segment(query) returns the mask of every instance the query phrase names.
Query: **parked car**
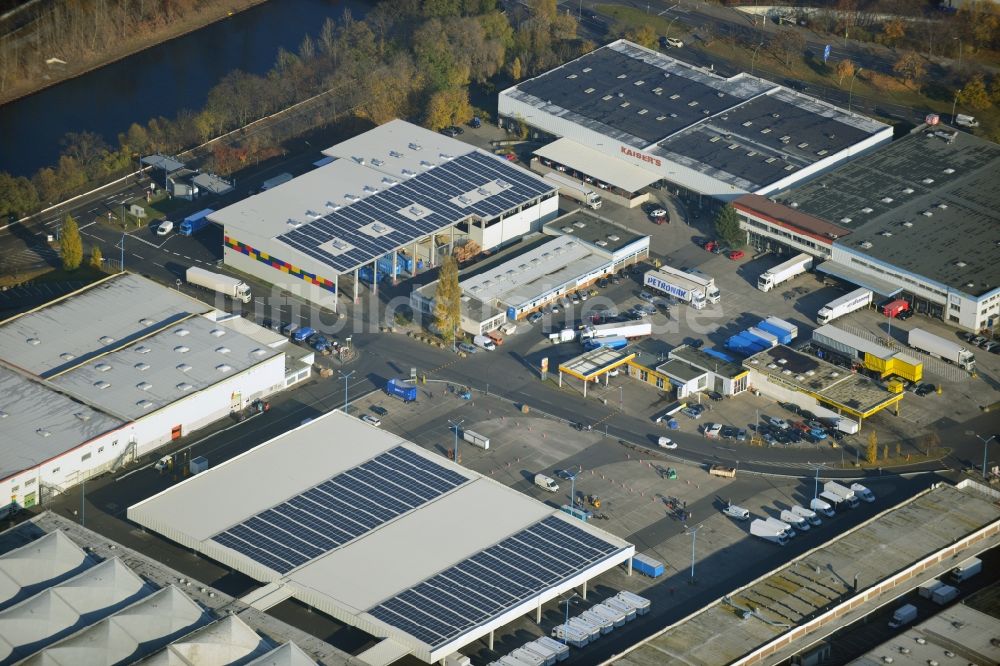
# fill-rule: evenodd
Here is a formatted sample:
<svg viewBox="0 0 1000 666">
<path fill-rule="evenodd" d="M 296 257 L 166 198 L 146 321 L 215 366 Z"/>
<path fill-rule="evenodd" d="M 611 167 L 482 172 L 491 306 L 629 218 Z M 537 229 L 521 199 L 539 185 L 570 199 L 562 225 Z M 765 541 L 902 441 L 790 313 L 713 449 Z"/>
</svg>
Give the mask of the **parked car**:
<svg viewBox="0 0 1000 666">
<path fill-rule="evenodd" d="M 681 413 L 690 418 L 695 419 L 700 419 L 702 412 L 696 409 L 695 410 L 696 405 L 694 406 L 687 407 L 681 410 Z"/>
<path fill-rule="evenodd" d="M 383 407 L 375 405 L 370 407 L 370 411 L 382 417 L 387 416 L 389 411 Z"/>
<path fill-rule="evenodd" d="M 460 127 L 452 125 L 444 128 L 440 130 L 442 134 L 451 137 L 456 137 L 465 131 Z"/>
<path fill-rule="evenodd" d="M 788 422 L 783 419 L 775 418 L 777 417 L 764 416 L 763 419 L 766 423 L 774 427 L 782 430 L 786 430 L 790 427 Z"/>
<path fill-rule="evenodd" d="M 982 347 L 985 351 L 993 353 L 1000 353 L 1000 342 L 994 341 L 990 341 L 985 344 Z"/>
<path fill-rule="evenodd" d="M 536 323 L 543 318 L 543 313 L 535 311 L 527 317 L 527 321 L 532 324 Z"/>
<path fill-rule="evenodd" d="M 172 221 L 166 220 L 159 224 L 156 230 L 156 234 L 159 236 L 165 236 L 173 231 L 174 225 Z"/>
<path fill-rule="evenodd" d="M 899 320 L 904 321 L 912 317 L 914 312 L 913 310 L 908 308 L 908 309 L 902 311 L 895 317 Z"/>
<path fill-rule="evenodd" d="M 707 438 L 714 439 L 719 438 L 723 425 L 716 423 L 708 423 L 703 426 L 702 431 L 703 436 Z"/>
<path fill-rule="evenodd" d="M 744 251 L 740 250 L 734 250 L 728 253 L 728 258 L 731 260 L 739 260 L 743 259 L 745 255 Z"/>
<path fill-rule="evenodd" d="M 632 309 L 643 312 L 647 314 L 654 314 L 658 311 L 653 305 L 647 304 L 638 304 Z"/>
<path fill-rule="evenodd" d="M 659 436 L 657 441 L 658 447 L 666 449 L 676 449 L 678 445 L 669 438 L 663 436 Z"/>
<path fill-rule="evenodd" d="M 934 392 L 936 392 L 937 388 L 934 384 L 926 383 L 918 385 L 914 392 L 917 395 L 922 397 Z"/>
<path fill-rule="evenodd" d="M 713 401 L 720 401 L 724 398 L 721 394 L 713 390 L 709 390 L 711 391 L 706 391 L 706 395 Z"/>
<path fill-rule="evenodd" d="M 649 211 L 649 216 L 650 220 L 657 224 L 663 224 L 669 222 L 669 217 L 667 211 L 661 208 L 657 208 Z"/>
<path fill-rule="evenodd" d="M 723 426 L 721 429 L 719 434 L 721 438 L 726 439 L 735 439 L 739 433 L 738 429 L 732 426 Z"/>
<path fill-rule="evenodd" d="M 638 296 L 641 300 L 652 303 L 655 300 L 656 296 L 649 292 L 645 291 L 641 291 Z"/>
<path fill-rule="evenodd" d="M 682 48 L 684 44 L 682 40 L 676 38 L 668 37 L 662 37 L 660 41 L 662 47 Z"/>
<path fill-rule="evenodd" d="M 457 344 L 458 350 L 459 350 L 468 354 L 474 354 L 478 352 L 478 349 L 474 345 L 464 342 Z"/>
<path fill-rule="evenodd" d="M 360 419 L 367 423 L 376 427 L 380 427 L 381 423 L 380 419 L 369 414 L 363 414 Z"/>
<path fill-rule="evenodd" d="M 559 478 L 565 480 L 571 480 L 577 476 L 573 472 L 561 469 L 557 469 L 552 473 Z"/>
</svg>

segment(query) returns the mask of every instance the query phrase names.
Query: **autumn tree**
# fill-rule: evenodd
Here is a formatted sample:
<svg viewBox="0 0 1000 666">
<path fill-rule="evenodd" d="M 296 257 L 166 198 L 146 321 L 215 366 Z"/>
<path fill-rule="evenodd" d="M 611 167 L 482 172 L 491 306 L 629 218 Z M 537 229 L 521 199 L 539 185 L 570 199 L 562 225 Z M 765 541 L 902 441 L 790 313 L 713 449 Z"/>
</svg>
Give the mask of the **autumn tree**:
<svg viewBox="0 0 1000 666">
<path fill-rule="evenodd" d="M 919 82 L 923 77 L 926 71 L 926 66 L 924 60 L 913 51 L 906 51 L 897 60 L 893 66 L 893 71 L 906 82 L 912 84 Z"/>
<path fill-rule="evenodd" d="M 716 233 L 720 239 L 732 247 L 737 248 L 742 246 L 745 241 L 745 233 L 739 227 L 739 218 L 735 209 L 732 205 L 728 204 L 720 210 L 715 219 L 714 224 Z"/>
<path fill-rule="evenodd" d="M 456 246 L 453 251 L 453 255 L 458 263 L 460 264 L 470 260 L 480 253 L 482 249 L 479 244 L 472 240 L 468 240 L 464 243 Z"/>
<path fill-rule="evenodd" d="M 520 57 L 515 57 L 511 63 L 509 70 L 512 80 L 518 81 L 522 78 L 523 74 L 523 68 L 522 63 Z"/>
<path fill-rule="evenodd" d="M 883 461 L 887 461 L 889 456 L 889 448 L 888 444 L 883 445 L 882 456 Z"/>
<path fill-rule="evenodd" d="M 67 215 L 62 226 L 60 237 L 60 253 L 64 270 L 69 271 L 76 270 L 82 262 L 83 256 L 83 250 L 82 241 L 76 220 L 70 215 Z"/>
<path fill-rule="evenodd" d="M 434 313 L 436 326 L 441 336 L 447 341 L 455 341 L 461 322 L 461 291 L 458 278 L 458 266 L 455 258 L 449 255 L 445 257 L 440 266 L 438 283 L 435 298 Z"/>
<path fill-rule="evenodd" d="M 977 110 L 984 110 L 990 107 L 992 103 L 982 76 L 980 73 L 975 73 L 957 93 L 958 103 L 964 106 L 967 106 Z"/>
<path fill-rule="evenodd" d="M 869 434 L 868 438 L 865 458 L 868 464 L 873 464 L 877 461 L 878 447 L 878 440 L 876 432 L 873 429 Z"/>
<path fill-rule="evenodd" d="M 901 40 L 905 35 L 906 29 L 906 25 L 902 19 L 895 18 L 885 22 L 882 27 L 881 38 L 882 42 L 889 46 L 893 46 Z"/>
<path fill-rule="evenodd" d="M 647 48 L 655 49 L 657 45 L 657 41 L 658 37 L 656 31 L 649 25 L 645 23 L 637 27 L 629 29 L 625 33 L 625 38 Z"/>
<path fill-rule="evenodd" d="M 25 213 L 30 212 L 35 208 L 38 202 L 38 196 L 35 185 L 25 177 L 15 177 L 5 172 L 0 172 L 0 215 L 5 220 L 10 214 L 19 217 Z"/>
<path fill-rule="evenodd" d="M 429 129 L 436 130 L 452 125 L 464 123 L 470 120 L 473 112 L 470 102 L 467 88 L 455 87 L 435 92 L 428 101 L 424 125 Z"/>
<path fill-rule="evenodd" d="M 103 267 L 103 256 L 100 247 L 97 245 L 93 245 L 89 261 L 89 266 L 97 270 L 101 270 Z"/>
<path fill-rule="evenodd" d="M 838 85 L 842 85 L 844 80 L 853 77 L 856 71 L 854 63 L 849 59 L 843 59 L 838 62 L 836 66 L 836 74 L 838 78 Z"/>
</svg>

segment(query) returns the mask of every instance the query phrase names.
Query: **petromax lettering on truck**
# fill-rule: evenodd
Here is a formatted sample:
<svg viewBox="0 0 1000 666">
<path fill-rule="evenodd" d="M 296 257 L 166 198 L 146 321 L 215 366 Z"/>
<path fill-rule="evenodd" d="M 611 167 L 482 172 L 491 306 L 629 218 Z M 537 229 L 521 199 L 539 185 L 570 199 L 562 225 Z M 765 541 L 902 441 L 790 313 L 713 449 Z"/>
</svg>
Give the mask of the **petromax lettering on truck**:
<svg viewBox="0 0 1000 666">
<path fill-rule="evenodd" d="M 651 286 L 663 292 L 668 293 L 682 299 L 688 299 L 688 291 L 680 287 L 673 285 L 662 280 L 653 275 L 648 275 L 647 273 L 645 283 L 647 286 Z"/>
<path fill-rule="evenodd" d="M 662 166 L 661 160 L 655 157 L 646 154 L 642 152 L 631 149 L 621 145 L 620 149 L 621 153 L 648 163 L 654 164 L 656 166 Z"/>
</svg>

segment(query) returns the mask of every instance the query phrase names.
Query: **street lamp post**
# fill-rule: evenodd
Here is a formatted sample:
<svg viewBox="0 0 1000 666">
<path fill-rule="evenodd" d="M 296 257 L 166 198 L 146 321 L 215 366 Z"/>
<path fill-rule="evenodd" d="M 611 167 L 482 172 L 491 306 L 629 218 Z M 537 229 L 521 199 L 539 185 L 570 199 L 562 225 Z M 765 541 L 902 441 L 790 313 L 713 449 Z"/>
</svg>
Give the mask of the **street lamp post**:
<svg viewBox="0 0 1000 666">
<path fill-rule="evenodd" d="M 690 577 L 690 584 L 694 584 L 695 580 L 695 561 L 696 535 L 698 530 L 701 529 L 702 525 L 692 528 L 685 525 L 685 528 L 692 537 L 691 564 Z"/>
<path fill-rule="evenodd" d="M 957 103 L 958 91 L 956 91 L 953 101 L 953 104 L 951 118 L 951 123 L 954 127 L 955 121 L 955 115 Z"/>
<path fill-rule="evenodd" d="M 348 412 L 348 381 L 352 375 L 356 372 L 353 370 L 346 374 L 342 371 L 338 370 L 338 372 L 345 383 L 344 396 L 344 413 L 347 414 Z"/>
<path fill-rule="evenodd" d="M 853 87 L 856 76 L 864 69 L 858 67 L 852 75 L 851 82 L 849 89 L 849 96 L 848 111 L 851 111 L 853 95 Z"/>
<path fill-rule="evenodd" d="M 758 50 L 763 46 L 764 42 L 762 40 L 755 48 L 752 55 L 751 66 L 751 70 L 750 74 L 753 75 L 754 70 L 755 60 Z"/>
<path fill-rule="evenodd" d="M 566 631 L 568 623 L 569 615 L 569 607 L 572 600 L 579 595 L 574 592 L 571 596 L 561 602 L 565 604 L 566 608 L 565 612 L 565 616 L 563 628 L 563 641 L 565 645 L 568 640 L 567 631 Z"/>
<path fill-rule="evenodd" d="M 954 37 L 953 39 L 957 40 L 959 45 L 958 54 L 958 68 L 961 69 L 962 63 L 962 57 L 963 53 L 962 42 L 961 37 Z"/>
<path fill-rule="evenodd" d="M 992 435 L 988 438 L 984 438 L 978 434 L 972 433 L 976 438 L 983 442 L 984 446 L 984 451 L 982 471 L 984 481 L 987 477 L 987 449 L 988 443 L 994 439 L 997 435 Z"/>
<path fill-rule="evenodd" d="M 464 419 L 460 419 L 455 421 L 449 419 L 448 422 L 451 427 L 454 431 L 454 441 L 453 454 L 455 463 L 459 463 L 458 446 L 458 439 L 459 427 L 464 423 Z"/>
</svg>

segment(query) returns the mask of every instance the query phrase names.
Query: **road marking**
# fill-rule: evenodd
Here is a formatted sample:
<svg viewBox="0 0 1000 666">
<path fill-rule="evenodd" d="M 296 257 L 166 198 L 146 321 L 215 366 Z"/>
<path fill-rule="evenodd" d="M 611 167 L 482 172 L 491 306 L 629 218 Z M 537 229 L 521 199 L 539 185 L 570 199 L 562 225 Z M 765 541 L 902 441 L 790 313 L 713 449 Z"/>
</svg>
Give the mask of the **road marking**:
<svg viewBox="0 0 1000 666">
<path fill-rule="evenodd" d="M 145 258 L 139 255 L 132 253 L 131 252 L 131 256 L 141 260 L 144 260 Z"/>
<path fill-rule="evenodd" d="M 166 268 L 165 267 L 164 265 L 154 261 L 153 264 L 162 268 Z"/>
</svg>

